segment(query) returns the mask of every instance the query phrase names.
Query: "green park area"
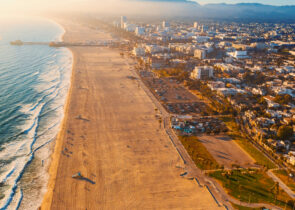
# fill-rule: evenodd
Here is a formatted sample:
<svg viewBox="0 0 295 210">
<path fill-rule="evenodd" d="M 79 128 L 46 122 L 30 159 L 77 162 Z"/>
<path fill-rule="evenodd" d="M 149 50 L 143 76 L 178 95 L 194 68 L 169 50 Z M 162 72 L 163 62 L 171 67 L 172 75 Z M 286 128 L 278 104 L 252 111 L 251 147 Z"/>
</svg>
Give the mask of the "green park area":
<svg viewBox="0 0 295 210">
<path fill-rule="evenodd" d="M 283 169 L 279 169 L 281 170 L 274 170 L 273 173 L 279 178 L 294 192 L 295 192 L 295 182 L 294 177 L 290 177 L 289 174 L 291 173 L 289 173 L 285 170 Z"/>
<path fill-rule="evenodd" d="M 218 180 L 229 194 L 233 197 L 243 202 L 252 203 L 266 203 L 279 206 L 286 208 L 293 209 L 293 201 L 283 190 L 279 188 L 279 184 L 275 182 L 264 172 L 260 170 L 252 170 L 244 170 L 222 171 L 216 171 L 209 174 L 212 177 Z"/>
<path fill-rule="evenodd" d="M 230 204 L 232 205 L 234 209 L 241 210 L 262 210 L 262 208 L 253 208 L 242 206 L 232 203 Z"/>
</svg>

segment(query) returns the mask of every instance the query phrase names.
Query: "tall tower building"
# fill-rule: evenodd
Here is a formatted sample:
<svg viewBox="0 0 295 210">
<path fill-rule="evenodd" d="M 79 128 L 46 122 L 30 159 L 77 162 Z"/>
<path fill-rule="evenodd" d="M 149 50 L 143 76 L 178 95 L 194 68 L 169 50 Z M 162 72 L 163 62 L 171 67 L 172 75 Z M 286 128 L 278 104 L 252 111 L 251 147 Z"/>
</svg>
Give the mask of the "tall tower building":
<svg viewBox="0 0 295 210">
<path fill-rule="evenodd" d="M 125 16 L 121 16 L 121 28 L 124 28 L 124 23 L 128 22 L 127 21 L 127 17 Z"/>
<path fill-rule="evenodd" d="M 198 22 L 194 22 L 194 28 L 196 28 L 197 30 L 198 26 Z"/>
<path fill-rule="evenodd" d="M 162 26 L 164 28 L 170 27 L 170 26 L 169 22 L 165 21 L 163 21 Z"/>
<path fill-rule="evenodd" d="M 204 25 L 202 25 L 202 27 L 201 32 L 204 33 L 208 31 L 208 26 Z"/>
</svg>

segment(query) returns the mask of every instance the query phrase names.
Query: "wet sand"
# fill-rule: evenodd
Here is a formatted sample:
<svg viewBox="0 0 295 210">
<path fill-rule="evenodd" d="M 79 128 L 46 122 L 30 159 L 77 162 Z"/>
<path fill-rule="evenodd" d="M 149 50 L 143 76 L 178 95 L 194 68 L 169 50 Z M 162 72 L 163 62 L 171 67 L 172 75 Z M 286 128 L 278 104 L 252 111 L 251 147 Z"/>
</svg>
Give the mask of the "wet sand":
<svg viewBox="0 0 295 210">
<path fill-rule="evenodd" d="M 182 161 L 156 117 L 155 105 L 136 81 L 127 77 L 133 75 L 126 58 L 122 58 L 117 50 L 101 47 L 71 47 L 74 57 L 71 89 L 69 95 L 64 119 L 61 130 L 58 136 L 49 171 L 50 177 L 48 189 L 42 204 L 42 209 L 160 209 L 217 209 L 218 207 L 213 198 L 205 187 L 199 187 L 195 181 L 183 178 L 179 175 L 184 172 Z M 68 42 L 78 42 L 88 40 L 103 40 L 112 38 L 107 34 L 99 31 L 95 31 L 79 25 L 62 21 L 61 23 L 67 31 L 63 39 Z M 80 171 L 84 179 L 73 179 L 72 175 Z"/>
</svg>

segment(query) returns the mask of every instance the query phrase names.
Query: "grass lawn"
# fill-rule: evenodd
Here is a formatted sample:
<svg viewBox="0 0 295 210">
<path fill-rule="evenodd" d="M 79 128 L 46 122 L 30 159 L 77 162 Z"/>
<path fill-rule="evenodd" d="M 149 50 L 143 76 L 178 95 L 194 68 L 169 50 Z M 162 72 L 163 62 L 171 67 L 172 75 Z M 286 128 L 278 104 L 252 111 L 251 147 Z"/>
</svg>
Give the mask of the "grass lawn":
<svg viewBox="0 0 295 210">
<path fill-rule="evenodd" d="M 210 173 L 209 175 L 214 178 L 220 181 L 225 189 L 227 190 L 228 194 L 239 200 L 244 202 L 257 203 L 267 203 L 276 205 L 284 207 L 288 201 L 292 200 L 284 191 L 280 189 L 276 199 L 275 200 L 274 190 L 275 182 L 262 171 L 254 170 L 249 171 L 245 170 L 234 170 L 230 173 L 222 171 L 218 171 Z M 290 204 L 289 208 L 294 207 Z"/>
<path fill-rule="evenodd" d="M 261 208 L 251 208 L 238 205 L 237 205 L 233 203 L 230 204 L 232 205 L 234 209 L 241 210 L 261 210 Z"/>
<path fill-rule="evenodd" d="M 281 169 L 279 170 L 274 170 L 273 173 L 279 178 L 294 192 L 295 192 L 295 182 L 293 178 L 292 180 L 292 178 L 288 176 L 288 172 L 285 170 Z"/>
<path fill-rule="evenodd" d="M 268 159 L 265 155 L 253 146 L 251 142 L 248 141 L 248 140 L 241 136 L 241 134 L 237 125 L 233 118 L 226 117 L 222 117 L 223 122 L 225 123 L 230 131 L 229 130 L 228 135 L 232 137 L 235 141 L 237 143 L 253 158 L 254 158 L 257 164 L 265 166 L 270 169 L 274 168 L 276 167 L 274 163 Z"/>
<path fill-rule="evenodd" d="M 197 137 L 193 136 L 180 136 L 179 138 L 181 141 L 183 145 L 192 159 L 199 168 L 205 170 L 221 168 L 220 167 L 219 165 L 213 157 L 209 152 L 205 146 L 199 141 Z"/>
</svg>

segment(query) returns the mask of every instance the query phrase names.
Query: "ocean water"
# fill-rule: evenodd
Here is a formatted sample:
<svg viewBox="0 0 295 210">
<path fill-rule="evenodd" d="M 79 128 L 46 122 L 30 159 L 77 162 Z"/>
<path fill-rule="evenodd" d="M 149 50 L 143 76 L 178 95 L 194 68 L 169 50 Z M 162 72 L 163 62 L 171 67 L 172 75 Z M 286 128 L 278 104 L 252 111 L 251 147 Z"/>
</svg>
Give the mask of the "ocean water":
<svg viewBox="0 0 295 210">
<path fill-rule="evenodd" d="M 72 54 L 67 48 L 52 48 L 48 46 L 27 45 L 21 46 L 12 46 L 8 42 L 19 39 L 25 41 L 49 41 L 60 40 L 64 32 L 62 28 L 55 23 L 45 19 L 39 18 L 4 18 L 0 20 L 0 209 L 17 209 L 23 199 L 22 190 L 18 184 L 20 179 L 26 168 L 34 157 L 34 154 L 37 150 L 55 139 L 63 116 L 64 105 L 70 83 L 70 79 L 72 64 Z"/>
</svg>

